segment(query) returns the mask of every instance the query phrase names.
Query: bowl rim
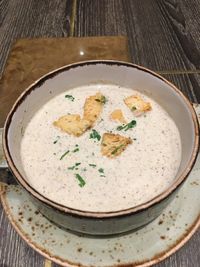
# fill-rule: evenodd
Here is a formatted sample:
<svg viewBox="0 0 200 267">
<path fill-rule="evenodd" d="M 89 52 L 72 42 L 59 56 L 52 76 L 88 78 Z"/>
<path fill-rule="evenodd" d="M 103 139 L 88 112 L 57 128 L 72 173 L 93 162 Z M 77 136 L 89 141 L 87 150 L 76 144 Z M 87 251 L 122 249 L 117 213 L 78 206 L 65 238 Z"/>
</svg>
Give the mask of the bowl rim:
<svg viewBox="0 0 200 267">
<path fill-rule="evenodd" d="M 124 216 L 131 215 L 144 211 L 168 198 L 174 191 L 176 191 L 186 179 L 192 169 L 197 157 L 199 148 L 199 126 L 197 116 L 195 111 L 189 100 L 186 97 L 177 87 L 158 74 L 144 67 L 135 64 L 122 61 L 112 60 L 88 60 L 66 65 L 49 72 L 38 79 L 25 89 L 22 94 L 18 97 L 7 116 L 4 126 L 3 137 L 3 149 L 8 165 L 17 181 L 20 185 L 24 188 L 34 197 L 39 200 L 44 204 L 51 208 L 55 208 L 62 213 L 71 215 L 72 216 L 84 217 L 98 219 L 111 218 Z M 193 148 L 190 160 L 178 178 L 166 189 L 161 193 L 148 201 L 130 208 L 115 211 L 99 212 L 87 211 L 71 208 L 56 202 L 44 196 L 35 189 L 27 182 L 23 176 L 19 171 L 13 160 L 9 149 L 8 134 L 9 128 L 12 122 L 12 118 L 18 107 L 26 98 L 32 91 L 38 88 L 47 80 L 52 78 L 58 74 L 62 72 L 67 71 L 74 68 L 83 67 L 89 65 L 97 65 L 97 64 L 113 66 L 122 66 L 126 67 L 135 68 L 142 71 L 154 76 L 164 82 L 179 95 L 187 106 L 190 111 L 192 118 L 194 130 L 194 139 Z"/>
</svg>

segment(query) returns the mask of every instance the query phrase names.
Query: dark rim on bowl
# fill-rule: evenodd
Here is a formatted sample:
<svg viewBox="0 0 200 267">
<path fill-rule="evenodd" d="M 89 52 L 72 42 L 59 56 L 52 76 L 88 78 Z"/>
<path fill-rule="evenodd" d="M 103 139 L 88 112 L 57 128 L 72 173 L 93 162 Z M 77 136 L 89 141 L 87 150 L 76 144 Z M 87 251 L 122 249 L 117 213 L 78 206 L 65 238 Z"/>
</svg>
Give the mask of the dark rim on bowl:
<svg viewBox="0 0 200 267">
<path fill-rule="evenodd" d="M 93 60 L 89 61 L 80 62 L 64 66 L 53 71 L 48 73 L 40 78 L 28 87 L 19 97 L 16 101 L 9 113 L 6 120 L 3 135 L 3 147 L 5 156 L 9 166 L 14 175 L 19 183 L 33 196 L 38 199 L 52 208 L 57 208 L 61 212 L 67 213 L 71 215 L 84 217 L 99 218 L 110 218 L 138 213 L 151 207 L 165 199 L 173 193 L 185 180 L 191 171 L 196 159 L 198 153 L 199 145 L 199 126 L 196 114 L 192 106 L 189 101 L 178 88 L 161 76 L 157 74 L 152 71 L 138 65 L 130 63 L 120 61 L 108 60 Z M 52 78 L 56 75 L 64 71 L 79 67 L 82 67 L 88 65 L 97 65 L 97 64 L 121 66 L 136 68 L 140 70 L 148 73 L 156 77 L 161 80 L 167 84 L 180 95 L 190 110 L 192 117 L 194 127 L 195 137 L 193 148 L 192 155 L 189 162 L 180 176 L 176 179 L 172 185 L 163 192 L 158 195 L 152 199 L 146 202 L 130 208 L 117 211 L 102 212 L 98 212 L 84 211 L 67 207 L 61 204 L 55 202 L 48 198 L 44 196 L 32 187 L 28 183 L 19 172 L 12 159 L 9 148 L 7 134 L 14 114 L 20 103 L 22 103 L 31 92 L 39 87 L 47 80 Z"/>
</svg>

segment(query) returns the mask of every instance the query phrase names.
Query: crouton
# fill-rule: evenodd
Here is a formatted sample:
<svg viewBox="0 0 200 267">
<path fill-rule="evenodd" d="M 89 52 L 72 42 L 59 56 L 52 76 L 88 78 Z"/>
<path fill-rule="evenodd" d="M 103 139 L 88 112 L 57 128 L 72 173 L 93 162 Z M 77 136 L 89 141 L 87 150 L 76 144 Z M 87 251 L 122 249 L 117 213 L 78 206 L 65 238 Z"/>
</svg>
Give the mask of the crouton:
<svg viewBox="0 0 200 267">
<path fill-rule="evenodd" d="M 114 158 L 121 154 L 126 148 L 128 145 L 132 143 L 132 140 L 129 138 L 122 136 L 118 134 L 104 133 L 102 139 L 101 147 L 101 151 L 102 155 L 104 155 L 110 158 Z"/>
<path fill-rule="evenodd" d="M 98 93 L 94 95 L 87 98 L 84 105 L 84 110 L 83 119 L 90 121 L 91 125 L 92 126 L 98 118 L 102 110 L 103 105 L 105 104 L 106 98 L 102 94 L 98 92 Z"/>
<path fill-rule="evenodd" d="M 66 115 L 61 117 L 56 121 L 52 124 L 55 124 L 53 125 L 59 128 L 63 131 L 69 134 L 71 134 L 75 136 L 79 136 L 83 134 L 91 125 L 90 121 L 83 119 L 81 119 L 80 115 L 76 114 L 72 114 L 74 115 Z"/>
<path fill-rule="evenodd" d="M 135 116 L 139 116 L 143 114 L 143 113 L 151 110 L 151 104 L 149 102 L 145 102 L 140 96 L 139 96 L 134 95 L 130 96 L 124 99 L 125 104 L 129 107 L 129 109 L 133 112 Z"/>
<path fill-rule="evenodd" d="M 110 115 L 110 119 L 116 121 L 118 121 L 122 123 L 127 123 L 125 119 L 121 110 L 119 109 L 117 109 L 113 111 Z"/>
</svg>

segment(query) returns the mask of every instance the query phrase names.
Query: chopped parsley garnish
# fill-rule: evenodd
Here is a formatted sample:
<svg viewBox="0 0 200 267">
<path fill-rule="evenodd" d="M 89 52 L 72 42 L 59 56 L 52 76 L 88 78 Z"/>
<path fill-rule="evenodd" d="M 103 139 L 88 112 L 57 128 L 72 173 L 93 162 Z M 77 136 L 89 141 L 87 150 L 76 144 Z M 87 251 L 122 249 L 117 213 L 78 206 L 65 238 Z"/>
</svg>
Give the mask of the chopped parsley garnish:
<svg viewBox="0 0 200 267">
<path fill-rule="evenodd" d="M 65 95 L 65 98 L 67 98 L 73 102 L 75 99 L 72 95 Z"/>
<path fill-rule="evenodd" d="M 90 133 L 90 139 L 98 139 L 96 140 L 100 141 L 101 137 L 99 133 L 94 129 L 92 129 L 92 133 Z"/>
<path fill-rule="evenodd" d="M 98 170 L 101 175 L 99 176 L 101 177 L 105 177 L 104 170 L 103 168 L 99 168 Z"/>
<path fill-rule="evenodd" d="M 70 151 L 69 150 L 65 152 L 60 158 L 61 161 Z"/>
<path fill-rule="evenodd" d="M 96 164 L 90 164 L 88 165 L 95 168 L 96 166 Z"/>
<path fill-rule="evenodd" d="M 125 130 L 126 131 L 135 127 L 136 126 L 136 122 L 137 121 L 133 120 L 132 121 L 125 125 L 118 126 L 117 129 L 118 131 Z"/>
<path fill-rule="evenodd" d="M 77 148 L 72 151 L 74 153 L 79 151 L 79 148 Z"/>
<path fill-rule="evenodd" d="M 98 169 L 99 172 L 104 174 L 104 170 L 105 169 L 102 168 Z"/>
<path fill-rule="evenodd" d="M 77 178 L 79 182 L 79 186 L 82 187 L 86 184 L 85 180 L 83 179 L 84 178 L 79 175 L 80 174 L 75 174 L 76 180 Z"/>
<path fill-rule="evenodd" d="M 59 141 L 60 137 L 61 136 L 57 136 L 57 139 L 52 143 L 55 144 Z"/>
<path fill-rule="evenodd" d="M 124 144 L 123 144 L 119 146 L 114 149 L 111 153 L 112 155 L 116 154 L 118 150 L 124 146 Z"/>
<path fill-rule="evenodd" d="M 71 166 L 73 167 L 68 167 L 68 170 L 74 170 L 75 166 Z"/>
<path fill-rule="evenodd" d="M 105 96 L 101 96 L 101 98 L 99 99 L 95 99 L 96 101 L 101 103 L 104 104 L 108 101 Z"/>
<path fill-rule="evenodd" d="M 135 111 L 137 109 L 134 105 L 131 109 L 133 111 Z"/>
<path fill-rule="evenodd" d="M 75 165 L 71 167 L 68 167 L 68 170 L 72 170 L 77 169 L 75 170 L 79 169 L 76 167 L 82 164 L 80 163 L 75 163 Z"/>
</svg>

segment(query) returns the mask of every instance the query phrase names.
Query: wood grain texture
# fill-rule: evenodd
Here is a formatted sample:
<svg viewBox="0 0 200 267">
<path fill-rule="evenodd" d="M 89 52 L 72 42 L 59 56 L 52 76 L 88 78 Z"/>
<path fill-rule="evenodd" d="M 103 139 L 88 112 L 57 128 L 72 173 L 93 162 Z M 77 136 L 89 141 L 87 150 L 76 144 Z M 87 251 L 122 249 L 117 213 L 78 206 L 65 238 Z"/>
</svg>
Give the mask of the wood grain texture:
<svg viewBox="0 0 200 267">
<path fill-rule="evenodd" d="M 194 69 L 199 68 L 199 52 L 198 47 L 199 41 L 195 38 L 199 32 L 196 20 L 191 21 L 190 17 L 186 16 L 187 10 L 187 4 L 194 1 L 187 1 L 163 0 L 154 1 L 152 0 L 112 0 L 108 1 L 102 0 L 93 1 L 89 0 L 79 0 L 77 4 L 77 15 L 75 25 L 75 36 L 80 36 L 124 34 L 128 35 L 130 49 L 133 62 L 145 66 L 154 70 L 159 70 Z M 195 2 L 189 5 L 195 6 Z"/>
<path fill-rule="evenodd" d="M 44 0 L 46 1 L 22 0 L 1 0 L 0 3 L 0 75 L 1 75 L 11 46 L 13 41 L 18 38 L 41 37 L 65 37 L 69 36 L 70 20 L 72 0 L 67 0 L 63 1 L 57 0 L 52 1 Z M 8 221 L 0 204 L 0 267 L 39 267 L 44 265 L 44 258 L 29 247 L 17 234 Z M 9 172 L 1 172 L 1 180 L 13 182 L 13 179 Z"/>
<path fill-rule="evenodd" d="M 0 74 L 1 74 L 6 61 L 7 56 L 13 41 L 19 38 L 42 37 L 64 37 L 69 36 L 70 23 L 70 19 L 72 0 L 56 0 L 50 1 L 46 0 L 42 1 L 28 0 L 1 0 L 0 3 Z"/>
<path fill-rule="evenodd" d="M 194 69 L 199 69 L 200 67 L 200 53 L 198 47 L 199 42 L 199 38 L 195 40 L 192 34 L 191 35 L 192 29 L 193 28 L 189 25 L 193 24 L 185 19 L 188 18 L 183 14 L 184 10 L 183 6 L 182 1 L 176 1 L 172 0 L 162 1 L 157 0 L 158 5 L 161 13 L 165 19 L 166 23 L 166 25 L 171 32 L 174 32 L 174 41 L 177 46 L 182 53 L 182 59 L 184 60 L 186 68 L 192 67 Z M 187 10 L 185 10 L 185 14 L 187 14 Z M 193 7 L 195 6 L 193 3 Z"/>
<path fill-rule="evenodd" d="M 185 17 L 186 21 L 190 21 L 191 22 L 187 24 L 188 30 L 191 34 L 191 35 L 197 46 L 198 50 L 199 52 L 200 50 L 200 40 L 199 36 L 200 26 L 200 18 L 199 20 L 200 15 L 200 11 L 199 4 L 200 6 L 199 0 L 194 0 L 190 1 L 186 0 L 183 0 L 181 1 L 182 11 Z"/>
</svg>

